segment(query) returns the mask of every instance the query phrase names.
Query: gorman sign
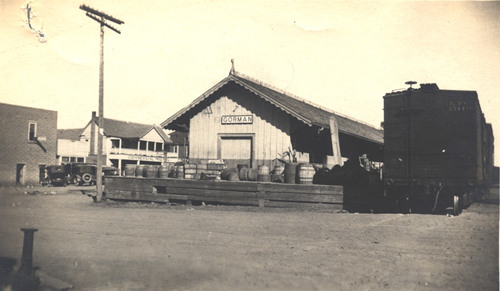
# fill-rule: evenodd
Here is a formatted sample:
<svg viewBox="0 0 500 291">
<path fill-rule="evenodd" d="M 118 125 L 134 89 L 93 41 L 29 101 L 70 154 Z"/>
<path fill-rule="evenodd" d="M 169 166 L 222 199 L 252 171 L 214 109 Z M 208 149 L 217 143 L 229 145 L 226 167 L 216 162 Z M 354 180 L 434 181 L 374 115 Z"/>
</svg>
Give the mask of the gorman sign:
<svg viewBox="0 0 500 291">
<path fill-rule="evenodd" d="M 221 117 L 221 124 L 252 124 L 253 122 L 253 116 L 251 115 L 226 115 Z"/>
</svg>

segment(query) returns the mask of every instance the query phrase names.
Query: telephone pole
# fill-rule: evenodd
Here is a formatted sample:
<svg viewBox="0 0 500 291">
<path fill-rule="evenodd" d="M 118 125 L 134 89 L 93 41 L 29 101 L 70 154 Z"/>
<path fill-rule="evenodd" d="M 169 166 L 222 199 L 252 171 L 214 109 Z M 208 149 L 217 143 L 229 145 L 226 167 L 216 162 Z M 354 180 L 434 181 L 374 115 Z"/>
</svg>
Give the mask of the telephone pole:
<svg viewBox="0 0 500 291">
<path fill-rule="evenodd" d="M 99 80 L 99 97 L 98 110 L 99 114 L 98 121 L 98 132 L 97 155 L 96 191 L 95 201 L 102 201 L 102 153 L 104 128 L 103 125 L 103 96 L 104 82 L 103 78 L 104 72 L 104 27 L 107 27 L 119 34 L 122 34 L 119 30 L 108 24 L 106 21 L 110 21 L 119 25 L 125 23 L 118 19 L 99 11 L 82 4 L 79 8 L 82 10 L 86 11 L 86 16 L 96 21 L 100 24 L 100 57 Z"/>
</svg>

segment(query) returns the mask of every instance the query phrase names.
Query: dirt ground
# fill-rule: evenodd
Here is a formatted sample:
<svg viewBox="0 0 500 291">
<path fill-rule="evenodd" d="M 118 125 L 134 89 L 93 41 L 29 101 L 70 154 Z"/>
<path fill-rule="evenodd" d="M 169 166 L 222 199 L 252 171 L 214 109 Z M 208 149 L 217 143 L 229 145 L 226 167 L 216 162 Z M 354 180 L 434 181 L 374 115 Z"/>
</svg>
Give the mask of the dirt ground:
<svg viewBox="0 0 500 291">
<path fill-rule="evenodd" d="M 499 290 L 499 220 L 498 189 L 456 217 L 443 215 L 363 214 L 334 212 L 327 209 L 285 209 L 249 207 L 165 205 L 109 202 L 96 204 L 76 187 L 56 188 L 0 188 L 0 256 L 14 258 L 19 262 L 22 254 L 23 234 L 20 229 L 24 227 L 38 228 L 34 240 L 33 264 L 45 273 L 72 284 L 76 290 Z"/>
</svg>

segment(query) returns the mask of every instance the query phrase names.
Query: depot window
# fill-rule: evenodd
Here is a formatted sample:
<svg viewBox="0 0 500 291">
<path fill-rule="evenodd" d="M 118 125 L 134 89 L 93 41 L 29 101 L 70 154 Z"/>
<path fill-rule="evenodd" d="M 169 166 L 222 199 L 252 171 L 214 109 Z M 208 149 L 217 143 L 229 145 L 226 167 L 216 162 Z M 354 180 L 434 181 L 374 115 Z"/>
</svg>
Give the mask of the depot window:
<svg viewBox="0 0 500 291">
<path fill-rule="evenodd" d="M 140 141 L 140 150 L 146 150 L 147 148 L 147 141 Z"/>
</svg>

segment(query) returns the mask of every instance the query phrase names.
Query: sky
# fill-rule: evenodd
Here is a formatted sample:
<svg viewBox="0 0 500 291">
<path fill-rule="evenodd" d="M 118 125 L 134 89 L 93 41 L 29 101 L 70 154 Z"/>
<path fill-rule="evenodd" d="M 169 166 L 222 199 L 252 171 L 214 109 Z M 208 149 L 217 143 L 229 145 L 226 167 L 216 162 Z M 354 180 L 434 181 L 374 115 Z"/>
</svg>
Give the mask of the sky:
<svg viewBox="0 0 500 291">
<path fill-rule="evenodd" d="M 104 53 L 104 117 L 148 124 L 159 124 L 191 102 L 229 74 L 232 58 L 237 71 L 327 108 L 377 127 L 383 120 L 383 96 L 395 89 L 407 88 L 405 82 L 411 80 L 420 83 L 435 83 L 442 89 L 477 91 L 487 122 L 492 123 L 495 137 L 500 141 L 500 101 L 498 92 L 500 85 L 500 2 L 333 1 L 249 0 L 152 0 L 148 1 L 118 0 L 99 1 L 95 0 L 30 0 L 32 30 L 27 25 L 26 1 L 0 0 L 0 102 L 58 111 L 58 128 L 82 128 L 90 120 L 92 111 L 98 111 L 99 83 L 99 24 L 85 15 L 79 6 L 85 4 L 125 22 L 121 25 L 110 23 L 120 30 L 121 34 L 105 28 Z M 500 150 L 496 150 L 495 165 L 500 165 Z"/>
</svg>

